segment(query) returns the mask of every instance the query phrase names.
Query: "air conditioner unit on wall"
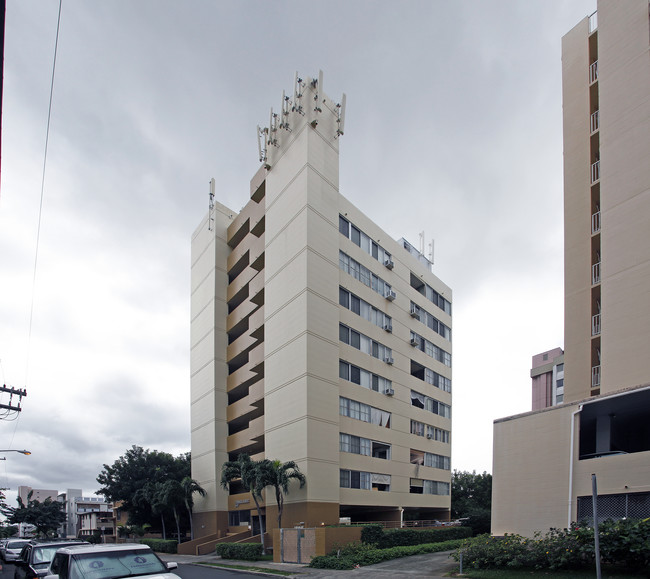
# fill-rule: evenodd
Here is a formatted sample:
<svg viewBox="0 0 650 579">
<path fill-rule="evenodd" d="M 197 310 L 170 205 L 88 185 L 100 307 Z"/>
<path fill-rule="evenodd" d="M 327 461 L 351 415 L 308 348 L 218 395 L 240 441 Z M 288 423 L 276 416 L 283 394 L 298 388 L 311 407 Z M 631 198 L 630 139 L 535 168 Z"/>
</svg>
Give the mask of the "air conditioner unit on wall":
<svg viewBox="0 0 650 579">
<path fill-rule="evenodd" d="M 411 303 L 410 314 L 413 317 L 418 317 L 419 319 L 419 309 L 417 305 Z"/>
<path fill-rule="evenodd" d="M 384 358 L 384 362 L 390 365 L 391 365 L 395 362 L 394 361 L 393 357 L 389 356 L 387 356 Z"/>
<path fill-rule="evenodd" d="M 411 346 L 418 346 L 419 344 L 419 340 L 416 338 L 411 338 L 410 342 Z"/>
<path fill-rule="evenodd" d="M 433 435 L 431 433 L 427 433 L 429 434 L 426 434 L 426 438 L 429 439 L 433 439 Z"/>
<path fill-rule="evenodd" d="M 383 325 L 383 329 L 388 332 L 392 332 L 392 324 L 390 323 L 386 323 Z"/>
<path fill-rule="evenodd" d="M 393 269 L 394 265 L 394 263 L 391 257 L 387 257 L 384 262 L 385 267 L 386 267 L 389 269 Z"/>
<path fill-rule="evenodd" d="M 385 298 L 389 300 L 390 301 L 392 301 L 396 299 L 396 293 L 393 289 L 386 291 L 385 296 Z"/>
<path fill-rule="evenodd" d="M 384 393 L 388 396 L 393 396 L 394 394 L 394 389 L 390 388 L 387 388 Z"/>
</svg>

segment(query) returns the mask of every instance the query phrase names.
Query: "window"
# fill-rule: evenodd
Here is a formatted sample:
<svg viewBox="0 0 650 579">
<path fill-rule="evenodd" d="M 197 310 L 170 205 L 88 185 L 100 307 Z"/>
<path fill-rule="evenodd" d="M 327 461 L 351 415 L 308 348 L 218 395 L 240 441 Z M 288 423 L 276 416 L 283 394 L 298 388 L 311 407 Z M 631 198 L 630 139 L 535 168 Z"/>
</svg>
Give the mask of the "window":
<svg viewBox="0 0 650 579">
<path fill-rule="evenodd" d="M 371 473 L 341 469 L 340 472 L 340 488 L 346 488 L 370 490 L 371 486 Z"/>
<path fill-rule="evenodd" d="M 413 302 L 411 302 L 410 310 L 413 314 L 413 316 L 432 330 L 440 335 L 449 341 L 451 341 L 451 329 L 425 310 Z"/>
<path fill-rule="evenodd" d="M 347 273 L 383 297 L 387 297 L 391 289 L 391 285 L 386 282 L 381 278 L 377 276 L 364 266 L 340 250 L 339 255 L 339 265 L 340 269 Z"/>
<path fill-rule="evenodd" d="M 419 436 L 425 436 L 429 439 L 449 444 L 450 440 L 450 432 L 446 430 L 422 423 L 411 419 L 411 424 L 410 433 Z"/>
<path fill-rule="evenodd" d="M 229 512 L 229 526 L 246 526 L 250 524 L 250 510 L 243 510 L 241 511 L 233 511 Z"/>
<path fill-rule="evenodd" d="M 392 388 L 392 383 L 390 380 L 348 363 L 340 359 L 339 364 L 339 377 L 343 379 L 375 391 L 383 393 Z"/>
<path fill-rule="evenodd" d="M 340 286 L 339 291 L 339 301 L 340 305 L 348 309 L 368 321 L 381 328 L 386 329 L 390 328 L 392 332 L 392 318 L 358 297 Z"/>
<path fill-rule="evenodd" d="M 424 395 L 415 391 L 411 390 L 411 405 L 419 408 L 423 408 L 428 411 L 446 418 L 451 418 L 451 407 L 430 397 Z"/>
<path fill-rule="evenodd" d="M 449 367 L 451 367 L 451 354 L 440 348 L 422 336 L 415 332 L 411 331 L 410 336 L 411 344 L 417 349 L 424 352 L 429 356 Z"/>
<path fill-rule="evenodd" d="M 383 264 L 390 262 L 392 263 L 391 254 L 375 242 L 367 235 L 355 226 L 350 223 L 345 217 L 339 215 L 339 229 L 340 233 L 357 245 L 364 251 Z"/>
<path fill-rule="evenodd" d="M 391 413 L 365 404 L 342 397 L 340 397 L 340 415 L 360 420 L 383 427 L 390 428 Z"/>
<path fill-rule="evenodd" d="M 411 272 L 410 278 L 411 286 L 424 296 L 435 305 L 448 314 L 451 315 L 451 303 L 427 284 L 423 282 L 421 278 L 412 273 Z"/>
<path fill-rule="evenodd" d="M 392 349 L 380 343 L 373 340 L 369 337 L 354 330 L 340 323 L 339 336 L 340 341 L 376 358 L 386 361 L 387 359 L 392 358 Z"/>
<path fill-rule="evenodd" d="M 424 465 L 430 467 L 436 468 L 444 470 L 450 470 L 450 457 L 440 455 L 431 453 L 425 453 L 424 460 Z"/>
<path fill-rule="evenodd" d="M 390 460 L 391 445 L 356 436 L 343 433 L 340 433 L 340 451 L 387 460 Z"/>
<path fill-rule="evenodd" d="M 445 482 L 436 481 L 411 478 L 410 481 L 410 493 L 415 494 L 450 495 L 450 484 Z"/>
<path fill-rule="evenodd" d="M 349 237 L 349 221 L 343 217 L 344 216 L 339 215 L 339 229 L 340 233 L 344 235 L 345 237 Z"/>
</svg>

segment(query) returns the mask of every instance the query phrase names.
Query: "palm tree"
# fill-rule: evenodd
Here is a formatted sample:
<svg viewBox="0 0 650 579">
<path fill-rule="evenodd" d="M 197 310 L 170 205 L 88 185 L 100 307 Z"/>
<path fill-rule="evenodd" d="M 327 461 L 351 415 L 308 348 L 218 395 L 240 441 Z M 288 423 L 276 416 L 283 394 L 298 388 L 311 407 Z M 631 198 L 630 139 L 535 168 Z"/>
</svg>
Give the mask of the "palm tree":
<svg viewBox="0 0 650 579">
<path fill-rule="evenodd" d="M 166 530 L 164 517 L 164 513 L 166 509 L 166 504 L 161 499 L 161 483 L 154 483 L 148 482 L 141 488 L 136 491 L 133 497 L 133 503 L 137 506 L 142 506 L 149 505 L 152 513 L 161 517 L 162 533 L 162 538 L 166 540 Z"/>
<path fill-rule="evenodd" d="M 261 539 L 263 554 L 265 554 L 264 527 L 260 504 L 262 498 L 261 494 L 265 486 L 267 486 L 267 466 L 268 460 L 256 461 L 252 460 L 247 454 L 240 454 L 236 461 L 228 461 L 222 464 L 221 485 L 225 490 L 229 490 L 232 482 L 241 478 L 241 483 L 251 494 L 255 503 L 259 519 Z"/>
<path fill-rule="evenodd" d="M 278 509 L 278 528 L 282 529 L 281 522 L 283 511 L 284 495 L 288 494 L 289 489 L 289 485 L 292 479 L 300 481 L 300 488 L 303 488 L 306 482 L 306 478 L 294 461 L 289 461 L 284 463 L 279 460 L 275 460 L 271 461 L 267 460 L 266 473 L 266 484 L 274 487 L 276 500 Z"/>
<path fill-rule="evenodd" d="M 191 540 L 195 539 L 194 538 L 192 514 L 193 506 L 193 494 L 198 493 L 201 497 L 205 497 L 207 493 L 199 484 L 197 481 L 188 476 L 183 478 L 180 484 L 183 492 L 183 500 L 189 516 Z"/>
<path fill-rule="evenodd" d="M 179 518 L 177 507 L 184 502 L 184 492 L 180 482 L 174 479 L 169 479 L 160 485 L 158 498 L 166 507 L 172 510 L 176 525 L 178 543 L 180 544 L 181 540 Z"/>
</svg>

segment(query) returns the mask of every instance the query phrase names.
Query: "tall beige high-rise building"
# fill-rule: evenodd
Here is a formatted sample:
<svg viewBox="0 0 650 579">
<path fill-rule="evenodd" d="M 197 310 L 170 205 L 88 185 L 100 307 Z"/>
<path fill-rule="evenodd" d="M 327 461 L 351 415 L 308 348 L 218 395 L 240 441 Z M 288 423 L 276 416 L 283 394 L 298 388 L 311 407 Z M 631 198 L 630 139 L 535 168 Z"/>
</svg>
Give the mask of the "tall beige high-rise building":
<svg viewBox="0 0 650 579">
<path fill-rule="evenodd" d="M 516 532 L 532 536 L 534 531 L 567 526 L 570 522 L 591 517 L 591 474 L 597 474 L 599 518 L 650 517 L 650 290 L 650 24 L 648 0 L 598 0 L 597 12 L 580 22 L 562 40 L 564 151 L 565 298 L 564 398 L 561 406 L 497 420 L 494 425 L 493 533 Z"/>
<path fill-rule="evenodd" d="M 345 517 L 354 521 L 416 519 L 448 519 L 450 510 L 451 410 L 451 290 L 431 272 L 430 260 L 404 240 L 396 241 L 339 193 L 339 144 L 343 131 L 344 102 L 336 103 L 326 96 L 320 79 L 296 79 L 293 96 L 286 98 L 266 129 L 259 130 L 261 167 L 250 183 L 250 199 L 239 213 L 215 201 L 192 238 L 191 376 L 192 473 L 208 494 L 195 505 L 195 529 L 199 536 L 222 535 L 256 526 L 255 506 L 251 496 L 235 484 L 227 493 L 219 485 L 222 464 L 245 453 L 254 459 L 294 460 L 308 479 L 304 489 L 292 484 L 284 506 L 283 526 L 332 524 Z M 269 528 L 274 526 L 277 508 L 269 491 L 263 511 Z"/>
</svg>

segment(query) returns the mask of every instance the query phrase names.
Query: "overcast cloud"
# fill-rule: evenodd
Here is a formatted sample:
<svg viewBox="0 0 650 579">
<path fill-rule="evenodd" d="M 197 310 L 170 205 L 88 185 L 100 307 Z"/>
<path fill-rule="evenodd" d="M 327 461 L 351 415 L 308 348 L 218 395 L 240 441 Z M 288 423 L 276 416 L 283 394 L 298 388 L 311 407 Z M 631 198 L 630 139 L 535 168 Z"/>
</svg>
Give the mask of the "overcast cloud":
<svg viewBox="0 0 650 579">
<path fill-rule="evenodd" d="M 324 91 L 334 100 L 347 93 L 346 131 L 341 141 L 340 191 L 394 238 L 405 237 L 417 247 L 421 230 L 435 240 L 435 273 L 454 290 L 454 410 L 453 469 L 491 471 L 493 419 L 530 410 L 530 356 L 563 344 L 562 249 L 561 36 L 595 9 L 595 0 L 391 1 L 300 1 L 116 0 L 105 2 L 63 0 L 31 330 L 29 326 L 44 147 L 58 5 L 56 0 L 7 0 L 0 207 L 0 381 L 28 391 L 19 420 L 0 422 L 2 448 L 28 448 L 32 456 L 10 453 L 0 465 L 0 486 L 97 490 L 96 475 L 133 444 L 178 454 L 189 450 L 189 276 L 191 235 L 208 208 L 208 179 L 216 178 L 218 201 L 237 211 L 248 201 L 248 182 L 258 167 L 255 126 L 266 125 L 270 107 L 279 108 L 283 89 L 291 94 L 295 70 L 305 77 L 324 71 Z"/>
</svg>

